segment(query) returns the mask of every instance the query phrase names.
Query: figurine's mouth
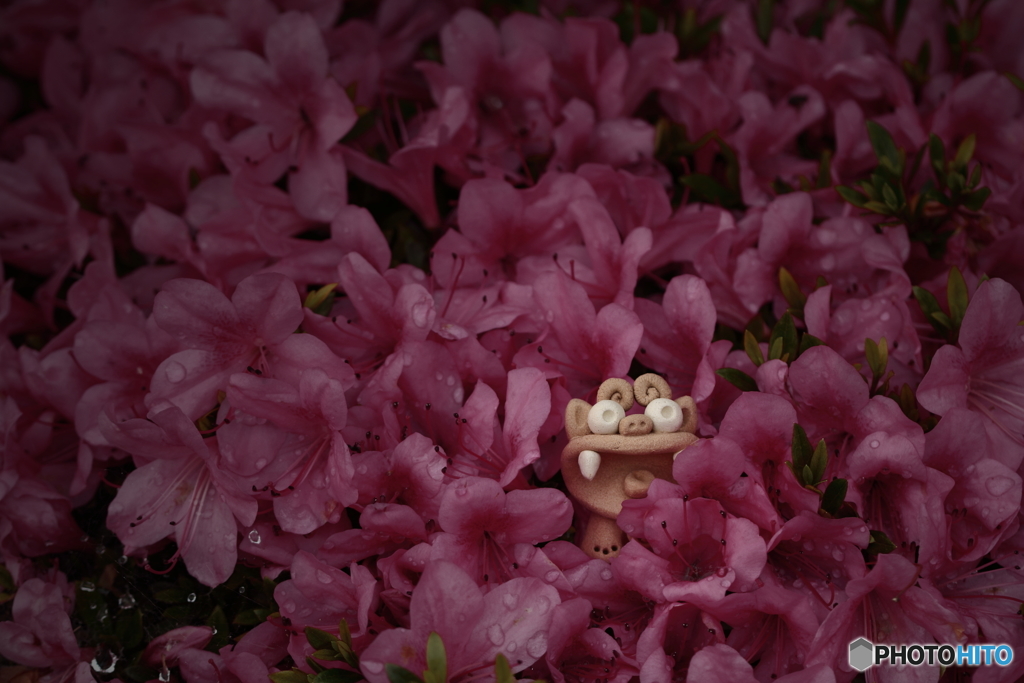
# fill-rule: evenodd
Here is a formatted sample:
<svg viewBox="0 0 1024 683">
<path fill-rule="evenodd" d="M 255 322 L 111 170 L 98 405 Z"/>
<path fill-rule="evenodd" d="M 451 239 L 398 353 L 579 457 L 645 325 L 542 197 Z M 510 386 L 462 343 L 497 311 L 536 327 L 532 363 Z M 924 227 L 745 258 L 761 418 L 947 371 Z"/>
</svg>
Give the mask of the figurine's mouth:
<svg viewBox="0 0 1024 683">
<path fill-rule="evenodd" d="M 573 438 L 562 453 L 562 472 L 564 480 L 582 504 L 593 512 L 614 518 L 620 510 L 622 501 L 627 498 L 642 497 L 654 477 L 672 481 L 673 456 L 699 439 L 694 434 L 687 432 L 646 434 L 642 436 L 606 435 L 592 434 Z"/>
</svg>

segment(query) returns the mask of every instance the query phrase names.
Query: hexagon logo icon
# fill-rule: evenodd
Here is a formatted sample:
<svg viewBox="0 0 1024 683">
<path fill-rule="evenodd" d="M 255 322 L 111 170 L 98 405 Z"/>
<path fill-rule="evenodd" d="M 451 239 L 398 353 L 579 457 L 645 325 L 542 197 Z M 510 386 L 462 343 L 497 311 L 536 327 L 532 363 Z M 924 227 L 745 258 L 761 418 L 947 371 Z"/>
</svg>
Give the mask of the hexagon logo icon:
<svg viewBox="0 0 1024 683">
<path fill-rule="evenodd" d="M 849 648 L 849 663 L 852 668 L 860 672 L 864 671 L 871 667 L 873 663 L 873 643 L 862 637 L 850 643 Z"/>
</svg>

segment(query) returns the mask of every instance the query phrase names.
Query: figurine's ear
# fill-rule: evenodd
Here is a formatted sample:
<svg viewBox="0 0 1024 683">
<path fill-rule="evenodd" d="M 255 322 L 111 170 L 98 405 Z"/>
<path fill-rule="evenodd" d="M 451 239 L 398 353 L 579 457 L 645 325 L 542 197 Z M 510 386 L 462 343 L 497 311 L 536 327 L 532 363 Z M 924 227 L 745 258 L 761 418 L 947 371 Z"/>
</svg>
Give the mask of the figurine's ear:
<svg viewBox="0 0 1024 683">
<path fill-rule="evenodd" d="M 683 415 L 683 422 L 678 431 L 682 432 L 695 433 L 698 425 L 697 414 L 697 408 L 694 399 L 690 396 L 683 396 L 674 400 L 681 408 Z"/>
<path fill-rule="evenodd" d="M 588 415 L 592 405 L 581 399 L 572 399 L 568 404 L 566 409 L 565 420 L 566 430 L 567 436 L 571 439 L 591 433 L 588 424 Z"/>
</svg>

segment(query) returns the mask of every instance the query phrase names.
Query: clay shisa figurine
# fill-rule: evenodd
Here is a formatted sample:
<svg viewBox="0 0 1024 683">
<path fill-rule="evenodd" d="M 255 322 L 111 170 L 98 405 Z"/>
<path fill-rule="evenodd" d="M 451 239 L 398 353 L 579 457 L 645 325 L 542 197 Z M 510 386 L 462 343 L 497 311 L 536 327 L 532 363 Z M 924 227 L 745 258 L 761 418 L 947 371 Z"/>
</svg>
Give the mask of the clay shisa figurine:
<svg viewBox="0 0 1024 683">
<path fill-rule="evenodd" d="M 581 399 L 574 399 L 567 405 L 565 421 L 569 441 L 561 456 L 562 475 L 569 491 L 581 505 L 592 513 L 585 530 L 579 537 L 579 545 L 589 556 L 606 559 L 617 556 L 627 537 L 615 522 L 625 500 L 644 497 L 655 477 L 671 481 L 673 460 L 678 453 L 696 441 L 697 412 L 694 401 L 689 395 L 672 400 L 668 383 L 660 376 L 650 373 L 637 378 L 632 385 L 625 379 L 611 378 L 601 383 L 594 406 Z M 633 406 L 634 400 L 645 408 L 644 414 L 625 415 Z"/>
</svg>

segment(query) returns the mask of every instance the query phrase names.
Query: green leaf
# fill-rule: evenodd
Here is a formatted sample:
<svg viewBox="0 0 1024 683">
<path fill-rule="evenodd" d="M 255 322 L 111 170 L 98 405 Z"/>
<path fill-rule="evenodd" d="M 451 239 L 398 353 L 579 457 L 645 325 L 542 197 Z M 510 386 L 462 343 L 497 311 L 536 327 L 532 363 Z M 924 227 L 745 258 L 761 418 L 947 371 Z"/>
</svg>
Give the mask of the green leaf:
<svg viewBox="0 0 1024 683">
<path fill-rule="evenodd" d="M 763 355 L 757 340 L 749 329 L 744 329 L 744 349 L 751 361 L 758 367 L 764 363 Z"/>
<path fill-rule="evenodd" d="M 963 140 L 958 148 L 954 161 L 954 168 L 961 170 L 965 169 L 967 164 L 973 156 L 976 148 L 976 136 L 972 133 Z"/>
<path fill-rule="evenodd" d="M 910 0 L 896 0 L 895 4 L 894 13 L 892 36 L 894 39 L 898 37 L 905 20 L 910 3 Z"/>
<path fill-rule="evenodd" d="M 447 665 L 446 650 L 440 635 L 436 632 L 431 632 L 427 640 L 426 652 L 427 670 L 433 677 L 436 683 L 447 683 Z"/>
<path fill-rule="evenodd" d="M 941 312 L 941 307 L 933 294 L 924 288 L 915 285 L 912 289 L 914 295 L 919 304 L 923 313 L 928 316 L 935 312 Z"/>
<path fill-rule="evenodd" d="M 230 640 L 230 627 L 222 606 L 218 604 L 214 608 L 208 618 L 206 619 L 205 624 L 213 628 L 214 633 L 208 648 L 212 652 L 220 651 L 219 649 L 229 644 Z"/>
<path fill-rule="evenodd" d="M 133 609 L 129 610 L 123 610 L 117 619 L 115 630 L 119 646 L 127 650 L 136 648 L 141 644 L 145 633 L 143 625 L 142 612 L 138 609 Z"/>
<path fill-rule="evenodd" d="M 334 638 L 326 632 L 307 625 L 304 630 L 307 640 L 312 647 L 316 650 L 332 649 L 332 642 Z"/>
<path fill-rule="evenodd" d="M 984 188 L 980 188 L 964 198 L 964 206 L 972 211 L 979 211 L 987 200 L 991 193 L 991 189 L 986 187 Z"/>
<path fill-rule="evenodd" d="M 392 664 L 386 664 L 386 673 L 390 683 L 424 683 L 421 678 L 403 667 Z"/>
<path fill-rule="evenodd" d="M 311 656 L 315 659 L 322 661 L 341 661 L 341 655 L 334 649 L 325 648 L 314 651 Z"/>
<path fill-rule="evenodd" d="M 783 355 L 784 341 L 781 337 L 778 337 L 769 343 L 769 360 L 777 360 L 781 359 Z"/>
<path fill-rule="evenodd" d="M 308 683 L 311 677 L 307 674 L 297 669 L 292 669 L 290 670 L 269 674 L 270 679 L 275 683 Z"/>
<path fill-rule="evenodd" d="M 901 206 L 896 194 L 896 193 L 889 184 L 885 184 L 882 190 L 883 198 L 887 207 L 896 212 Z"/>
<path fill-rule="evenodd" d="M 802 484 L 807 485 L 813 485 L 814 481 L 814 475 L 812 470 L 809 465 L 805 465 L 800 472 L 800 479 Z"/>
<path fill-rule="evenodd" d="M 865 338 L 865 348 L 864 348 L 866 359 L 871 370 L 873 379 L 877 381 L 885 372 L 887 364 L 887 343 L 884 337 L 877 343 L 869 338 Z"/>
<path fill-rule="evenodd" d="M 821 508 L 823 510 L 833 517 L 837 516 L 840 508 L 844 502 L 848 487 L 848 483 L 846 479 L 835 478 L 829 483 L 822 497 Z"/>
<path fill-rule="evenodd" d="M 875 153 L 880 162 L 888 161 L 891 171 L 898 173 L 902 170 L 902 162 L 899 151 L 890 133 L 881 125 L 873 121 L 868 121 L 866 125 L 870 142 Z"/>
<path fill-rule="evenodd" d="M 716 371 L 717 375 L 724 378 L 742 391 L 758 391 L 757 385 L 755 380 L 744 372 L 734 368 L 722 368 Z"/>
<path fill-rule="evenodd" d="M 495 664 L 496 683 L 515 683 L 515 679 L 512 673 L 511 668 L 507 659 L 503 654 L 499 652 L 496 657 Z"/>
<path fill-rule="evenodd" d="M 792 316 L 787 312 L 782 316 L 773 329 L 769 340 L 770 354 L 771 359 L 781 359 L 788 363 L 796 359 L 799 350 L 798 333 Z M 777 356 L 775 351 L 778 341 L 781 340 L 781 351 Z"/>
<path fill-rule="evenodd" d="M 321 287 L 314 291 L 308 293 L 305 299 L 303 306 L 316 312 L 329 298 L 337 287 L 337 283 L 331 283 Z"/>
<path fill-rule="evenodd" d="M 318 673 L 313 679 L 311 683 L 355 683 L 366 680 L 360 673 L 338 669 L 327 669 Z"/>
<path fill-rule="evenodd" d="M 733 208 L 742 203 L 737 193 L 723 185 L 709 175 L 698 173 L 693 173 L 680 178 L 680 183 L 690 188 L 699 200 L 720 205 L 726 208 Z"/>
<path fill-rule="evenodd" d="M 326 667 L 322 666 L 311 657 L 306 655 L 305 660 L 308 666 L 312 669 L 314 673 L 319 673 L 323 671 L 327 670 Z"/>
<path fill-rule="evenodd" d="M 818 338 L 808 333 L 804 333 L 801 338 L 799 353 L 802 354 L 808 349 L 814 346 L 821 346 L 825 345 L 825 342 Z"/>
<path fill-rule="evenodd" d="M 810 463 L 813 451 L 809 440 L 805 431 L 801 425 L 794 423 L 791 449 L 793 466 L 795 471 L 800 471 Z"/>
<path fill-rule="evenodd" d="M 827 464 L 827 448 L 824 439 L 821 439 L 816 446 L 812 455 L 809 468 L 813 477 L 804 483 L 814 485 L 823 480 L 825 471 Z"/>
<path fill-rule="evenodd" d="M 869 541 L 869 545 L 867 549 L 868 553 L 877 555 L 889 553 L 896 549 L 896 545 L 892 542 L 884 532 L 872 529 L 870 533 Z"/>
<path fill-rule="evenodd" d="M 758 0 L 756 8 L 756 12 L 755 23 L 758 36 L 766 46 L 769 42 L 774 23 L 774 12 L 775 0 Z"/>
<path fill-rule="evenodd" d="M 950 271 L 947 282 L 947 297 L 950 313 L 950 318 L 953 324 L 954 329 L 959 329 L 962 322 L 968 306 L 968 295 L 967 286 L 961 273 L 958 268 L 954 266 Z"/>
<path fill-rule="evenodd" d="M 781 267 L 779 271 L 779 284 L 783 295 L 790 307 L 802 314 L 803 308 L 806 302 L 806 297 L 803 293 L 791 274 L 785 267 Z"/>
<path fill-rule="evenodd" d="M 15 591 L 16 587 L 12 576 L 7 568 L 2 564 L 0 564 L 0 588 L 10 591 Z"/>
<path fill-rule="evenodd" d="M 864 195 L 849 187 L 838 185 L 835 189 L 844 200 L 853 205 L 859 208 L 863 208 L 868 199 Z"/>
<path fill-rule="evenodd" d="M 939 325 L 939 329 L 949 331 L 953 329 L 953 325 L 951 320 L 947 314 L 941 311 L 930 314 L 929 317 Z"/>
</svg>

